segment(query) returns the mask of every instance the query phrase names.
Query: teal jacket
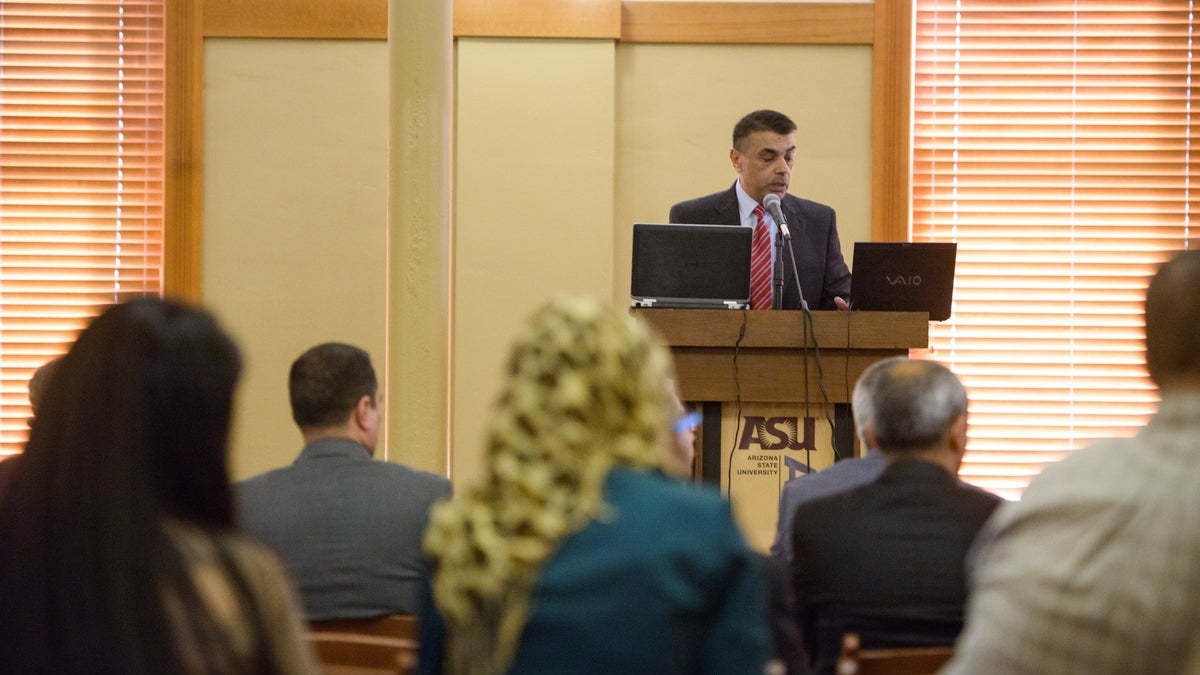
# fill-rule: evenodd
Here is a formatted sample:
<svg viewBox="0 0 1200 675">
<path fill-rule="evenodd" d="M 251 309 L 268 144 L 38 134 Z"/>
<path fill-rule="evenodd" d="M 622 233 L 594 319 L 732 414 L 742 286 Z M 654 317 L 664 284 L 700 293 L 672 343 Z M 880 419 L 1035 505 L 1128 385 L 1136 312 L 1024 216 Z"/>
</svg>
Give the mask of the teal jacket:
<svg viewBox="0 0 1200 675">
<path fill-rule="evenodd" d="M 510 674 L 717 674 L 742 675 L 762 672 L 770 651 L 765 589 L 760 555 L 749 550 L 732 518 L 728 502 L 711 489 L 683 483 L 659 474 L 615 469 L 609 474 L 603 495 L 610 511 L 567 538 L 545 565 L 536 584 L 531 609 Z M 441 621 L 435 614 L 423 617 L 421 673 L 440 673 Z"/>
</svg>

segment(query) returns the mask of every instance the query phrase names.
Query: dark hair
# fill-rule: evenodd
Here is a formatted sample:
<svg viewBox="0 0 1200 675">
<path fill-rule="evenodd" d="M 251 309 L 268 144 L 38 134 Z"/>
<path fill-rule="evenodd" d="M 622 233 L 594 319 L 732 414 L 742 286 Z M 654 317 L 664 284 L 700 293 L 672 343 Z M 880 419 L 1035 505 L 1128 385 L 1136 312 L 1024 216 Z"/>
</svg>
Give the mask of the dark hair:
<svg viewBox="0 0 1200 675">
<path fill-rule="evenodd" d="M 1152 278 L 1146 291 L 1145 312 L 1146 367 L 1153 380 L 1161 387 L 1168 387 L 1181 379 L 1189 379 L 1200 373 L 1200 331 L 1195 330 L 1200 318 L 1200 251 L 1186 250 L 1178 253 L 1160 267 Z"/>
<path fill-rule="evenodd" d="M 46 361 L 33 372 L 28 382 L 28 396 L 32 411 L 35 415 L 44 397 L 45 392 L 48 388 L 54 372 L 60 364 L 62 357 L 58 356 Z"/>
<path fill-rule="evenodd" d="M 236 347 L 208 313 L 175 301 L 146 298 L 112 306 L 90 323 L 55 369 L 53 385 L 46 391 L 27 445 L 0 509 L 0 671 L 18 663 L 17 669 L 62 672 L 167 672 L 181 670 L 172 628 L 162 598 L 176 596 L 185 610 L 203 611 L 185 564 L 164 529 L 168 517 L 206 529 L 227 529 L 233 526 L 233 508 L 227 470 L 226 450 L 232 395 L 242 365 Z"/>
<path fill-rule="evenodd" d="M 377 389 L 377 379 L 368 354 L 364 350 L 348 344 L 331 342 L 313 347 L 300 356 L 291 366 L 289 377 L 289 392 L 293 418 L 300 428 L 320 428 L 344 423 L 360 399 L 366 394 L 374 400 Z"/>
<path fill-rule="evenodd" d="M 771 110 L 764 109 L 752 112 L 746 115 L 737 122 L 733 130 L 732 139 L 732 147 L 739 150 L 741 142 L 752 133 L 762 131 L 770 131 L 781 135 L 785 135 L 795 132 L 797 128 L 796 124 L 784 114 Z"/>
</svg>

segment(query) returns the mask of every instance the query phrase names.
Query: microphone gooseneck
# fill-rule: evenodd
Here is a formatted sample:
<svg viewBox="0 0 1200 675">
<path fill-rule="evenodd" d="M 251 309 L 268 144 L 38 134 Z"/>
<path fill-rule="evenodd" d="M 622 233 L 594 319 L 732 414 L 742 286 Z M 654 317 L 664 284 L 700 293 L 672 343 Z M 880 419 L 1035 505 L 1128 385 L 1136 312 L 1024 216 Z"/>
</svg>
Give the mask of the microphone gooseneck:
<svg viewBox="0 0 1200 675">
<path fill-rule="evenodd" d="M 781 199 L 776 193 L 768 193 L 763 200 L 763 205 L 772 216 L 779 228 L 780 233 L 784 239 L 790 239 L 790 232 L 781 209 Z"/>
</svg>

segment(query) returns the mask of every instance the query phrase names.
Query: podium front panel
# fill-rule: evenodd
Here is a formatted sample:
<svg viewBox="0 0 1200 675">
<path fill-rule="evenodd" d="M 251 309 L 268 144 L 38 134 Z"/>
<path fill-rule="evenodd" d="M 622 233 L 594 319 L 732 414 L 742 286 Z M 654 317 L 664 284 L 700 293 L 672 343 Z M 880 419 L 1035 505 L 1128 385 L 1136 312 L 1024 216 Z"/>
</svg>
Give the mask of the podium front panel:
<svg viewBox="0 0 1200 675">
<path fill-rule="evenodd" d="M 735 404 L 723 404 L 721 425 L 720 478 L 721 489 L 730 499 L 735 517 L 750 545 L 757 550 L 767 552 L 775 533 L 780 493 L 788 481 L 832 465 L 834 461 L 832 413 L 827 417 L 822 406 L 803 407 L 785 404 L 759 403 L 743 403 L 740 412 Z M 853 452 L 853 448 L 841 448 L 839 443 L 839 450 L 844 457 Z"/>
</svg>

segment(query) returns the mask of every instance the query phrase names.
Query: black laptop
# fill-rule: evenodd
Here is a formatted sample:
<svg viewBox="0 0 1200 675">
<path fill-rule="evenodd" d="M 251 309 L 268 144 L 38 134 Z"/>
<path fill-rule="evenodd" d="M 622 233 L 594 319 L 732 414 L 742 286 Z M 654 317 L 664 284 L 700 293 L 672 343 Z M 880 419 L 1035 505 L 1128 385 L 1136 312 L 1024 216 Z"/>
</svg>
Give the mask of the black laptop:
<svg viewBox="0 0 1200 675">
<path fill-rule="evenodd" d="M 956 255 L 956 243 L 902 242 L 856 242 L 854 246 L 852 285 L 852 309 L 872 311 L 928 311 L 930 321 L 945 321 L 951 314 Z"/>
<path fill-rule="evenodd" d="M 719 308 L 736 309 L 749 307 L 750 285 L 750 258 L 752 229 L 748 227 L 721 225 L 667 224 L 636 223 L 633 232 L 631 289 L 631 305 L 636 307 L 677 308 Z"/>
</svg>

